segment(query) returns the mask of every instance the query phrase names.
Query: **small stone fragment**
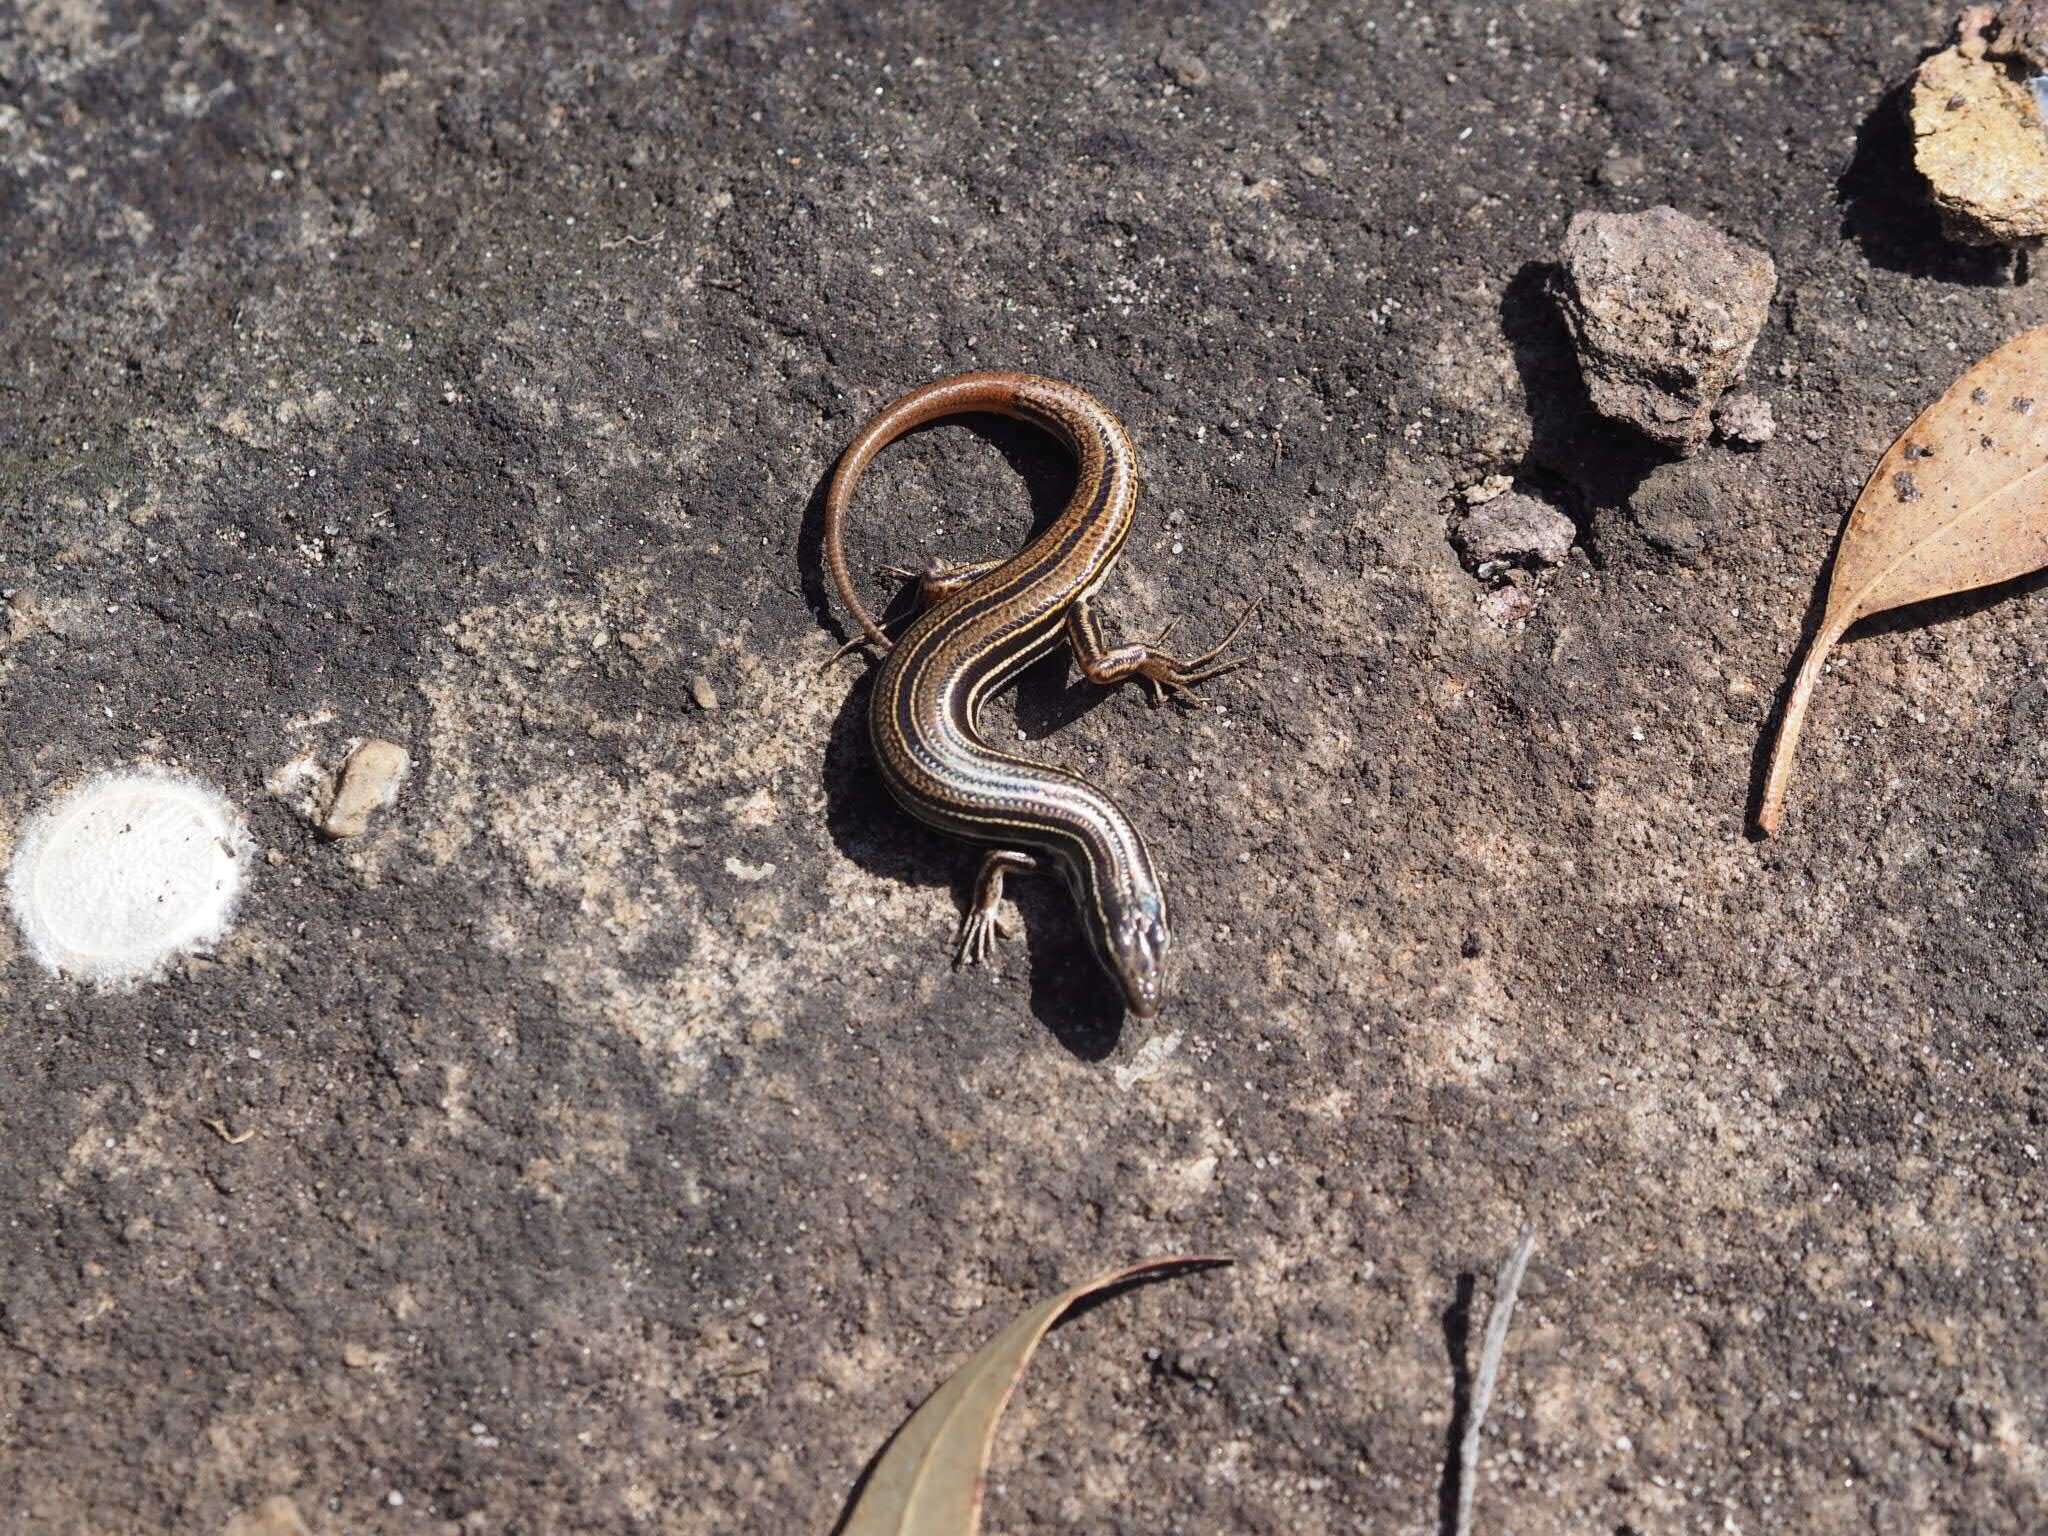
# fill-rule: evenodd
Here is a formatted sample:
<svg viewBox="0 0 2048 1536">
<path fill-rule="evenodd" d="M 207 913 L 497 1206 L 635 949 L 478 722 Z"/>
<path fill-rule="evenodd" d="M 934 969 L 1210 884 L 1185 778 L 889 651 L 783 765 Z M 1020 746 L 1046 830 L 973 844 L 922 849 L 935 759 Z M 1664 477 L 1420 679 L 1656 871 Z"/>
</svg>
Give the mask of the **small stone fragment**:
<svg viewBox="0 0 2048 1536">
<path fill-rule="evenodd" d="M 1689 453 L 1710 436 L 1712 405 L 1740 376 L 1765 320 L 1777 280 L 1770 256 L 1668 206 L 1637 214 L 1582 212 L 1573 216 L 1563 248 L 1564 275 L 1559 297 L 1592 401 L 1605 416 L 1631 424 L 1651 438 Z"/>
<path fill-rule="evenodd" d="M 1690 466 L 1675 464 L 1661 467 L 1645 477 L 1629 500 L 1629 516 L 1650 547 L 1683 565 L 1697 565 L 1706 550 L 1713 498 L 1698 473 Z"/>
<path fill-rule="evenodd" d="M 719 696 L 708 678 L 700 674 L 690 678 L 688 686 L 692 699 L 699 709 L 707 712 L 716 711 L 722 706 Z"/>
<path fill-rule="evenodd" d="M 1158 57 L 1159 65 L 1175 83 L 1185 89 L 1197 89 L 1206 84 L 1210 77 L 1209 69 L 1200 57 L 1180 42 L 1170 40 L 1162 48 Z"/>
<path fill-rule="evenodd" d="M 2048 0 L 2006 0 L 1996 11 L 1997 29 L 1987 48 L 1988 56 L 2012 61 L 2036 76 L 2048 75 Z M 1969 10 L 1959 20 L 1959 26 L 1975 19 Z M 1993 8 L 1980 6 L 1971 9 L 1978 11 Z"/>
<path fill-rule="evenodd" d="M 1474 484 L 1466 487 L 1459 493 L 1466 506 L 1479 506 L 1496 499 L 1512 489 L 1513 481 L 1512 476 L 1497 472 Z"/>
<path fill-rule="evenodd" d="M 293 1499 L 280 1495 L 266 1500 L 260 1505 L 235 1515 L 224 1528 L 223 1536 L 312 1536 Z"/>
<path fill-rule="evenodd" d="M 1528 618 L 1536 608 L 1536 596 L 1530 588 L 1520 585 L 1504 585 L 1487 592 L 1478 605 L 1482 615 L 1502 628 L 1510 628 Z"/>
<path fill-rule="evenodd" d="M 1914 78 L 1910 107 L 1915 165 L 1927 181 L 1946 236 L 1963 244 L 2010 246 L 2048 236 L 2048 115 L 2040 95 L 2002 61 L 2011 60 L 2037 77 L 2048 72 L 2048 7 L 2037 0 L 2009 0 L 2003 15 L 1992 5 L 1971 6 L 1958 18 L 1958 43 L 1922 62 Z"/>
<path fill-rule="evenodd" d="M 1604 187 L 1615 190 L 1625 189 L 1640 181 L 1646 172 L 1645 162 L 1638 156 L 1626 154 L 1612 154 L 1605 158 L 1595 172 L 1596 180 Z"/>
<path fill-rule="evenodd" d="M 370 815 L 392 804 L 411 762 L 405 748 L 389 741 L 373 738 L 360 744 L 345 762 L 336 794 L 321 825 L 321 832 L 332 840 L 361 836 L 367 829 Z"/>
<path fill-rule="evenodd" d="M 1545 567 L 1561 564 L 1568 556 L 1577 535 L 1573 521 L 1555 507 L 1528 493 L 1510 492 L 1465 512 L 1455 523 L 1450 538 L 1468 566 L 1483 575 L 1491 575 L 1509 566 Z"/>
<path fill-rule="evenodd" d="M 1723 439 L 1732 444 L 1751 448 L 1760 447 L 1772 440 L 1776 430 L 1773 409 L 1768 401 L 1757 395 L 1746 392 L 1725 395 L 1713 413 L 1714 424 Z"/>
</svg>

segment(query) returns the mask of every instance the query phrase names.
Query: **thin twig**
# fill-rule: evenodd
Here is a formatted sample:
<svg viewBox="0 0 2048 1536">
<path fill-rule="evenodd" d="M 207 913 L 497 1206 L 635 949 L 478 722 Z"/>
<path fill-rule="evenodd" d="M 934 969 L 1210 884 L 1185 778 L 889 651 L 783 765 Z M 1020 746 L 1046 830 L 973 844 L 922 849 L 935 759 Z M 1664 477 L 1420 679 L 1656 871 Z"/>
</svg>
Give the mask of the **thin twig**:
<svg viewBox="0 0 2048 1536">
<path fill-rule="evenodd" d="M 1497 1380 L 1517 1294 L 1536 1241 L 1532 1228 L 1524 1228 L 1513 1251 L 1497 1275 L 1494 1297 L 1484 1337 L 1481 1356 L 1460 1451 L 1460 1471 L 1454 1536 L 1470 1536 L 1482 1429 Z"/>
</svg>

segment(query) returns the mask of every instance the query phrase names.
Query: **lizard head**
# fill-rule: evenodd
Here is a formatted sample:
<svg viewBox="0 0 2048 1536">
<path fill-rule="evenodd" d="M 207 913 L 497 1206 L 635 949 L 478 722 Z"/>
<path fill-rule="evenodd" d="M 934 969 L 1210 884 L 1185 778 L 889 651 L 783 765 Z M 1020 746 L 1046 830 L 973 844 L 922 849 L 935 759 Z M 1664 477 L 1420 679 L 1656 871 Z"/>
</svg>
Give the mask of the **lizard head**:
<svg viewBox="0 0 2048 1536">
<path fill-rule="evenodd" d="M 1171 940 L 1163 892 L 1154 889 L 1137 891 L 1114 915 L 1107 934 L 1108 952 L 1102 957 L 1121 987 L 1129 1011 L 1138 1018 L 1149 1019 L 1158 1013 L 1163 997 L 1164 962 Z"/>
</svg>

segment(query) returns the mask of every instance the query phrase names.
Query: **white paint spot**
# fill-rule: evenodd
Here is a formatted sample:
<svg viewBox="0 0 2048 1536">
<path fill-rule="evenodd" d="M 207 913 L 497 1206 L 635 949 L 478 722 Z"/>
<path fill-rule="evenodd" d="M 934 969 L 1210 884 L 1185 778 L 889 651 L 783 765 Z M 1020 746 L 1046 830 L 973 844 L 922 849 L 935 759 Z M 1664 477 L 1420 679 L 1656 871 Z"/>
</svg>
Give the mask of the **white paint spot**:
<svg viewBox="0 0 2048 1536">
<path fill-rule="evenodd" d="M 8 894 L 15 918 L 36 957 L 51 970 L 96 983 L 130 982 L 147 976 L 168 958 L 210 946 L 226 932 L 252 845 L 232 804 L 203 783 L 149 767 L 110 773 L 91 780 L 40 813 L 25 828 L 9 873 Z"/>
</svg>

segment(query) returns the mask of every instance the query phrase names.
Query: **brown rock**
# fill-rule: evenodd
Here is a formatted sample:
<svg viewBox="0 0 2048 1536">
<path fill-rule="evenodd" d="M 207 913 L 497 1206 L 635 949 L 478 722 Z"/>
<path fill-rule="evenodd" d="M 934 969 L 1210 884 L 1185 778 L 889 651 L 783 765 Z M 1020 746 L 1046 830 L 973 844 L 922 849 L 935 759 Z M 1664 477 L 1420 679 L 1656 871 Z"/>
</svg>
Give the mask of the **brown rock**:
<svg viewBox="0 0 2048 1536">
<path fill-rule="evenodd" d="M 364 834 L 371 814 L 392 804 L 411 761 L 405 749 L 392 742 L 373 738 L 362 743 L 347 760 L 333 801 L 321 825 L 321 831 L 330 839 L 352 838 Z"/>
<path fill-rule="evenodd" d="M 1547 502 L 1527 493 L 1511 492 L 1487 501 L 1463 514 L 1452 529 L 1452 541 L 1468 565 L 1486 575 L 1510 565 L 1555 566 L 1566 560 L 1577 534 L 1572 520 Z"/>
<path fill-rule="evenodd" d="M 2020 58 L 2036 43 L 2023 12 L 2044 7 L 2009 6 L 2022 25 L 2001 27 L 1991 6 L 1972 7 L 1958 20 L 1959 43 L 1923 62 L 1915 76 L 1910 105 L 1915 164 L 1927 181 L 1947 237 L 1972 245 L 2012 245 L 2048 236 L 2048 124 L 2040 97 L 1991 53 Z M 2039 46 L 2048 47 L 2048 15 L 2031 18 L 2041 30 Z"/>
<path fill-rule="evenodd" d="M 1690 452 L 1710 436 L 1712 405 L 1740 376 L 1765 319 L 1777 278 L 1770 256 L 1668 206 L 1638 214 L 1578 213 L 1572 220 L 1563 249 L 1565 271 L 1560 300 L 1591 398 L 1603 415 L 1629 423 L 1653 439 Z"/>
</svg>

